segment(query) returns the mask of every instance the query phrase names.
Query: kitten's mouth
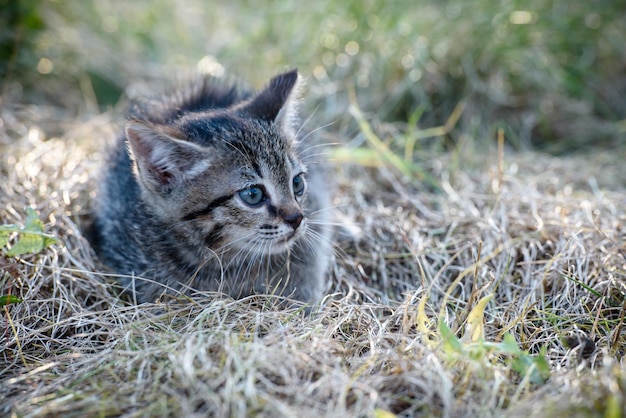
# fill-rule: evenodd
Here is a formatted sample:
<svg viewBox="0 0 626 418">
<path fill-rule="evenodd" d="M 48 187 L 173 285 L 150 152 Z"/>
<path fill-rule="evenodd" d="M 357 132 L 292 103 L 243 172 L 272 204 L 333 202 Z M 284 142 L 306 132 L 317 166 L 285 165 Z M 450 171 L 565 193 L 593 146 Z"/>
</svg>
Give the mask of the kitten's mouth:
<svg viewBox="0 0 626 418">
<path fill-rule="evenodd" d="M 293 233 L 291 233 L 284 237 L 279 238 L 273 241 L 269 247 L 268 250 L 269 253 L 281 253 L 287 251 L 291 246 L 295 240 L 297 234 L 295 230 Z"/>
<path fill-rule="evenodd" d="M 270 254 L 276 254 L 284 252 L 290 249 L 296 239 L 302 235 L 304 230 L 302 227 L 288 232 L 284 231 L 278 231 L 277 228 L 274 227 L 270 228 L 262 228 L 261 230 L 263 238 L 268 241 L 267 252 Z"/>
</svg>

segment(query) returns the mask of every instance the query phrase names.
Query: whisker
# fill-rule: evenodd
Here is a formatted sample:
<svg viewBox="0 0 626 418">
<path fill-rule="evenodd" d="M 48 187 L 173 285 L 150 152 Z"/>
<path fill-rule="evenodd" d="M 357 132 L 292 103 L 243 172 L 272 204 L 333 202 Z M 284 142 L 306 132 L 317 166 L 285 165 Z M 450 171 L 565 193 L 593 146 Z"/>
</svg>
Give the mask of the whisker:
<svg viewBox="0 0 626 418">
<path fill-rule="evenodd" d="M 305 157 L 310 157 L 307 153 L 311 151 L 312 150 L 319 148 L 328 148 L 341 145 L 341 143 L 337 142 L 333 143 L 323 143 L 310 145 L 310 146 L 301 150 L 300 151 L 301 154 L 307 156 Z"/>
<path fill-rule="evenodd" d="M 319 109 L 320 106 L 319 103 L 316 107 L 307 118 L 301 125 L 295 134 L 296 138 L 300 135 L 301 132 L 305 127 L 312 119 Z"/>
<path fill-rule="evenodd" d="M 318 127 L 308 132 L 307 133 L 303 138 L 299 139 L 300 142 L 304 142 L 308 137 L 316 133 L 317 132 L 326 128 L 333 125 L 335 122 L 333 121 Z"/>
<path fill-rule="evenodd" d="M 306 159 L 308 163 L 319 163 L 323 162 L 321 160 L 315 161 L 309 161 L 312 159 L 316 157 L 328 157 L 328 152 L 319 152 L 321 153 L 309 154 L 305 156 L 305 161 Z"/>
<path fill-rule="evenodd" d="M 318 232 L 311 230 L 306 233 L 304 243 L 310 250 L 314 252 L 318 252 L 320 246 L 330 251 L 336 258 L 345 259 L 347 255 L 343 249 L 333 242 L 322 236 Z"/>
<path fill-rule="evenodd" d="M 321 148 L 339 146 L 342 144 L 339 142 L 326 142 L 322 143 L 318 143 L 311 145 L 307 148 L 300 150 L 303 152 L 307 152 L 314 149 Z"/>
<path fill-rule="evenodd" d="M 313 211 L 308 214 L 310 216 L 318 214 L 322 212 L 346 207 L 350 207 L 351 206 L 347 204 L 344 204 L 340 205 L 335 205 L 329 206 Z"/>
<path fill-rule="evenodd" d="M 240 148 L 236 146 L 231 142 L 221 137 L 216 137 L 226 144 L 239 153 L 246 160 L 249 165 L 253 166 L 255 165 L 254 161 L 254 157 L 245 152 Z"/>
<path fill-rule="evenodd" d="M 244 251 L 249 254 L 250 252 L 250 244 L 254 245 L 257 241 L 254 239 L 252 239 L 247 246 L 244 246 L 239 249 L 231 258 L 225 269 L 227 270 L 233 262 L 241 262 L 240 257 L 239 257 Z M 231 247 L 237 242 L 247 239 L 251 237 L 254 237 L 254 233 L 250 233 L 244 237 L 242 237 L 239 239 L 228 244 Z M 245 256 L 244 259 L 246 258 Z"/>
<path fill-rule="evenodd" d="M 345 226 L 345 223 L 339 222 L 319 221 L 317 221 L 310 219 L 306 221 L 309 225 L 313 225 L 323 227 L 328 227 L 328 229 L 332 229 L 335 227 L 340 227 Z M 357 225 L 359 224 L 354 224 Z"/>
</svg>

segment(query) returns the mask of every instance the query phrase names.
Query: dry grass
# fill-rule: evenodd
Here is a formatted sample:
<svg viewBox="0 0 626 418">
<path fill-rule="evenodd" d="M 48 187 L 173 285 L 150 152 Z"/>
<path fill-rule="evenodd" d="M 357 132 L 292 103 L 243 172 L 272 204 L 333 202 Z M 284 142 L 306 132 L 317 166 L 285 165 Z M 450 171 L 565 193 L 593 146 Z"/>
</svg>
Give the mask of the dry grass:
<svg viewBox="0 0 626 418">
<path fill-rule="evenodd" d="M 392 168 L 342 164 L 337 170 L 339 192 L 335 204 L 364 231 L 359 242 L 340 242 L 330 280 L 329 297 L 308 317 L 296 308 L 281 311 L 270 298 L 259 297 L 236 301 L 213 295 L 195 299 L 171 299 L 155 305 L 131 306 L 115 297 L 115 287 L 102 271 L 78 227 L 88 213 L 103 142 L 115 135 L 110 113 L 56 127 L 54 109 L 21 107 L 4 102 L 0 110 L 0 224 L 23 224 L 26 205 L 36 208 L 48 232 L 63 241 L 40 253 L 16 259 L 0 253 L 0 295 L 17 295 L 23 302 L 2 307 L 0 350 L 0 415 L 32 417 L 51 416 L 339 416 L 504 416 L 618 416 L 626 407 L 624 304 L 626 294 L 624 152 L 556 158 L 535 153 L 515 154 L 473 150 L 461 141 L 455 153 L 420 153 L 421 166 L 442 186 L 434 190 Z M 487 344 L 501 342 L 509 332 L 523 351 L 518 358 L 529 361 L 544 356 L 549 365 L 549 380 L 541 381 L 515 371 L 508 351 Z M 455 332 L 458 339 L 445 334 L 440 321 Z M 475 307 L 488 295 L 484 311 Z M 67 132 L 62 138 L 51 137 L 50 132 Z M 594 341 L 585 349 L 577 341 Z"/>
</svg>

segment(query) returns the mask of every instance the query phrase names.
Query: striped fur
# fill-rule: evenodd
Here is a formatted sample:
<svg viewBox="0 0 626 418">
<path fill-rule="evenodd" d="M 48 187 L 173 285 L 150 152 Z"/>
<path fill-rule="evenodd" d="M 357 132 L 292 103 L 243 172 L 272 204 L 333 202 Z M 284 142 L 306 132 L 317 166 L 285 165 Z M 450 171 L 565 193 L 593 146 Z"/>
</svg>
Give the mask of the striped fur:
<svg viewBox="0 0 626 418">
<path fill-rule="evenodd" d="M 119 274 L 121 284 L 131 291 L 138 302 L 152 301 L 163 293 L 192 293 L 194 289 L 202 291 L 221 291 L 236 298 L 258 293 L 280 294 L 305 302 L 317 300 L 322 296 L 330 249 L 330 232 L 324 210 L 329 204 L 328 188 L 319 159 L 302 150 L 311 149 L 310 139 L 301 144 L 297 137 L 298 125 L 295 116 L 297 107 L 298 73 L 291 71 L 274 77 L 266 88 L 256 94 L 221 85 L 211 78 L 205 78 L 187 88 L 165 96 L 136 103 L 131 107 L 127 127 L 112 151 L 105 169 L 96 207 L 94 244 L 103 262 Z M 301 190 L 302 178 L 307 185 Z"/>
</svg>

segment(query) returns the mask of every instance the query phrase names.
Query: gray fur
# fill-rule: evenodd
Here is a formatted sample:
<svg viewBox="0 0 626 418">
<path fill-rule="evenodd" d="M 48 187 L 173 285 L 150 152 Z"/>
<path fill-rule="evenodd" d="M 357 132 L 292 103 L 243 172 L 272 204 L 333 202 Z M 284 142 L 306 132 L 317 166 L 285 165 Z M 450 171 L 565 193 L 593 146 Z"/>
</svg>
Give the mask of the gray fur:
<svg viewBox="0 0 626 418">
<path fill-rule="evenodd" d="M 303 151 L 312 147 L 308 137 L 304 144 L 296 139 L 297 71 L 292 71 L 274 77 L 266 88 L 256 95 L 223 86 L 208 78 L 172 95 L 135 104 L 131 108 L 125 133 L 116 144 L 108 160 L 96 207 L 94 243 L 102 260 L 120 275 L 120 283 L 134 293 L 138 302 L 152 301 L 162 294 L 191 293 L 195 290 L 223 292 L 237 298 L 257 293 L 282 295 L 306 302 L 315 301 L 322 296 L 331 245 L 326 209 L 330 204 L 327 184 L 319 158 Z M 257 207 L 247 205 L 238 192 L 257 185 L 264 188 L 268 199 Z M 306 188 L 303 196 L 296 196 L 293 185 L 294 177 L 305 172 Z"/>
</svg>

